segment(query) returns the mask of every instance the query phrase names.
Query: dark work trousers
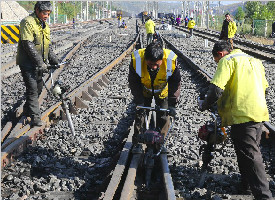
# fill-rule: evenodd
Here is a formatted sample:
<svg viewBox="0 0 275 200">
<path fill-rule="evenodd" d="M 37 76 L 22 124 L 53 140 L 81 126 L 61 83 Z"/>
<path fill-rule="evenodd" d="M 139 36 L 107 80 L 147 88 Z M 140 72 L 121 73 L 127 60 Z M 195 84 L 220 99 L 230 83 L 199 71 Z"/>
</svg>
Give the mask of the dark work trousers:
<svg viewBox="0 0 275 200">
<path fill-rule="evenodd" d="M 233 49 L 233 39 L 231 38 L 225 38 L 227 37 L 223 38 L 223 40 L 228 41 L 226 42 L 230 43 L 232 51 Z"/>
<path fill-rule="evenodd" d="M 35 117 L 35 118 L 40 117 L 41 117 L 41 111 L 40 113 L 38 98 L 40 94 L 42 91 L 43 86 L 43 82 L 42 78 L 43 74 L 40 71 L 36 70 L 25 70 L 24 67 L 22 67 L 20 66 L 22 77 L 23 75 L 23 80 L 25 84 L 26 88 L 26 102 L 24 105 L 24 112 L 28 114 L 28 116 Z"/>
<path fill-rule="evenodd" d="M 231 126 L 231 135 L 235 150 L 237 155 L 237 159 L 242 180 L 242 184 L 245 185 L 245 184 L 249 185 L 252 192 L 256 200 L 261 200 L 272 199 L 272 195 L 269 189 L 269 184 L 267 180 L 267 175 L 266 175 L 262 157 L 259 145 L 261 139 L 262 129 L 263 123 L 249 122 Z"/>
<path fill-rule="evenodd" d="M 153 40 L 153 35 L 154 34 L 150 33 L 148 34 L 147 35 L 147 45 L 149 45 Z"/>
<path fill-rule="evenodd" d="M 137 142 L 137 135 L 142 132 L 145 128 L 145 114 L 146 114 L 145 110 L 141 109 L 136 111 L 135 121 L 134 130 L 133 143 L 136 144 Z M 161 134 L 165 137 L 169 128 L 169 121 L 170 119 L 166 112 L 157 112 L 156 115 L 156 124 L 157 128 L 161 131 Z M 156 105 L 161 107 L 160 108 L 168 109 L 168 98 L 163 99 L 155 98 Z M 149 107 L 151 107 L 152 98 L 145 98 L 144 102 L 144 106 Z"/>
<path fill-rule="evenodd" d="M 193 28 L 190 28 L 190 36 L 193 36 Z"/>
</svg>

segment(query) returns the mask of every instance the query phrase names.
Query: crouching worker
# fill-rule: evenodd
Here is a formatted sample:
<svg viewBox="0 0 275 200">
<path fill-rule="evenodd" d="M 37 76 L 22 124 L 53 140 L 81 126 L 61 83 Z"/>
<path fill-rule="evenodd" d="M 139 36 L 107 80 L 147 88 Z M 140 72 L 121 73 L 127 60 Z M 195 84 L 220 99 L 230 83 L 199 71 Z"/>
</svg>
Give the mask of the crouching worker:
<svg viewBox="0 0 275 200">
<path fill-rule="evenodd" d="M 38 1 L 35 5 L 33 13 L 21 21 L 20 26 L 18 48 L 17 52 L 16 63 L 20 68 L 26 88 L 26 102 L 23 109 L 23 115 L 31 117 L 33 126 L 42 126 L 41 113 L 39 107 L 38 97 L 42 91 L 43 85 L 42 77 L 43 75 L 43 71 L 47 70 L 47 64 L 55 65 L 59 63 L 59 62 L 51 47 L 50 40 L 50 30 L 49 26 L 46 22 L 51 12 L 52 8 L 50 1 Z"/>
<path fill-rule="evenodd" d="M 265 70 L 261 61 L 250 56 L 237 49 L 232 50 L 231 44 L 225 41 L 215 43 L 212 52 L 214 59 L 218 66 L 210 85 L 205 100 L 200 102 L 199 106 L 201 110 L 206 110 L 217 101 L 218 109 L 219 114 L 222 120 L 221 126 L 231 126 L 231 135 L 237 157 L 238 164 L 241 176 L 241 182 L 238 188 L 241 194 L 246 194 L 250 191 L 257 200 L 272 199 L 272 195 L 269 189 L 269 185 L 267 178 L 259 145 L 261 137 L 263 122 L 269 120 L 269 116 L 265 97 L 265 93 L 268 86 L 268 83 L 265 77 Z"/>
<path fill-rule="evenodd" d="M 150 107 L 153 95 L 157 106 L 166 109 L 168 108 L 174 110 L 179 98 L 180 92 L 180 85 L 181 79 L 180 72 L 177 66 L 177 55 L 172 51 L 167 49 L 163 49 L 161 44 L 157 42 L 153 42 L 148 45 L 146 49 L 140 49 L 133 52 L 131 63 L 129 69 L 129 75 L 128 79 L 131 92 L 134 98 L 134 102 L 136 105 Z M 134 128 L 133 144 L 137 144 L 137 137 L 142 131 L 145 126 L 145 111 L 141 109 L 136 111 L 135 123 Z M 156 112 L 156 125 L 162 135 L 165 137 L 169 127 L 169 119 L 166 112 Z"/>
</svg>

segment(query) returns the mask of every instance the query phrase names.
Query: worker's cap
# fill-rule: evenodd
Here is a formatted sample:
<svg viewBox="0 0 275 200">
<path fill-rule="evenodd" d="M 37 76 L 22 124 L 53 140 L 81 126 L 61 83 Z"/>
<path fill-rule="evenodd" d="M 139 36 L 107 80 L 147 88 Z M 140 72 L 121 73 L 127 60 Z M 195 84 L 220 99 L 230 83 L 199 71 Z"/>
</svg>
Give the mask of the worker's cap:
<svg viewBox="0 0 275 200">
<path fill-rule="evenodd" d="M 47 10 L 48 12 L 48 10 L 52 11 L 52 6 L 50 1 L 37 1 L 37 4 L 36 2 L 34 9 L 36 10 L 37 8 L 40 12 L 43 11 Z"/>
</svg>

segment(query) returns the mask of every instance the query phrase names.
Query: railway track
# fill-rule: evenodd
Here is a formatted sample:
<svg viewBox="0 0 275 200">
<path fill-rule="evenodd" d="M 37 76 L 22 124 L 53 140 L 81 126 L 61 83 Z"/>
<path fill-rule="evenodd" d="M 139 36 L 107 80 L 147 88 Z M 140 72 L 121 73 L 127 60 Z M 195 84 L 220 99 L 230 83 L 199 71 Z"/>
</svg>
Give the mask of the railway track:
<svg viewBox="0 0 275 200">
<path fill-rule="evenodd" d="M 239 38 L 235 38 L 237 39 L 234 39 L 234 48 L 240 49 L 246 53 L 260 59 L 267 60 L 273 63 L 275 63 L 275 48 L 270 46 L 266 46 L 247 41 Z M 198 29 L 194 29 L 194 35 L 202 38 L 207 39 L 213 42 L 217 41 L 219 37 L 219 33 L 207 31 L 208 30 Z M 187 28 L 183 27 L 179 27 L 175 26 L 175 28 L 185 32 L 189 34 L 189 30 Z"/>
<path fill-rule="evenodd" d="M 1 135 L 2 135 L 2 141 L 4 140 L 7 134 L 9 134 L 11 128 L 16 126 L 16 121 L 14 117 L 19 117 L 22 111 L 24 102 L 22 98 L 24 90 L 24 87 L 22 87 L 22 78 L 19 73 L 16 73 L 15 76 L 3 78 L 2 86 L 6 89 L 2 91 L 2 101 L 5 106 L 2 107 L 2 127 L 3 127 Z M 64 61 L 70 58 L 77 49 L 85 40 L 89 38 L 93 35 L 97 35 L 105 31 L 109 28 L 109 23 L 107 26 L 101 25 L 99 27 L 95 26 L 93 31 L 90 31 L 90 29 L 86 30 L 81 38 L 79 40 L 76 36 L 76 40 L 69 41 L 68 45 L 65 45 L 66 48 L 67 50 L 64 49 L 64 46 L 62 46 L 57 50 L 59 53 L 59 57 L 62 57 Z M 12 98 L 18 98 L 17 104 L 16 102 L 11 109 L 4 104 L 11 105 L 10 100 L 6 100 Z M 44 90 L 40 98 L 40 103 L 41 105 L 46 94 L 46 90 Z M 63 66 L 58 70 L 53 75 L 55 79 L 61 71 L 64 66 Z M 19 67 L 15 66 L 16 70 L 20 72 Z M 50 83 L 48 80 L 47 85 L 49 88 Z M 4 75 L 9 74 L 5 70 Z M 65 56 L 61 56 L 62 52 Z M 10 111 L 6 110 L 8 107 Z M 69 37 L 75 36 L 74 34 Z M 11 112 L 15 112 L 15 115 L 12 113 Z M 7 121 L 8 119 L 13 121 Z M 14 92 L 14 97 L 12 96 Z M 7 85 L 5 84 L 7 81 Z M 20 90 L 20 92 L 16 91 Z M 68 46 L 69 44 L 69 48 L 67 46 Z M 22 105 L 17 105 L 20 104 Z"/>
<path fill-rule="evenodd" d="M 208 81 L 211 77 L 206 70 L 201 68 L 177 49 L 174 44 L 166 40 L 167 46 L 177 53 L 179 57 L 179 66 L 182 71 L 183 80 L 181 101 L 178 107 L 178 115 L 172 135 L 169 139 L 167 146 L 168 152 L 162 155 L 163 173 L 166 178 L 153 192 L 146 192 L 142 187 L 142 171 L 138 170 L 138 160 L 142 159 L 142 155 L 131 155 L 131 141 L 134 105 L 129 97 L 129 91 L 127 83 L 128 66 L 130 62 L 130 54 L 133 50 L 134 44 L 118 58 L 123 62 L 109 72 L 105 73 L 113 66 L 117 65 L 119 61 L 115 60 L 95 75 L 68 94 L 74 104 L 71 109 L 77 112 L 72 117 L 77 128 L 75 139 L 70 134 L 66 122 L 58 121 L 56 126 L 31 129 L 8 146 L 2 151 L 1 160 L 5 166 L 2 178 L 4 194 L 8 196 L 14 184 L 23 185 L 21 189 L 14 187 L 14 193 L 22 196 L 26 195 L 33 199 L 40 197 L 45 198 L 61 197 L 65 199 L 120 199 L 176 199 L 210 199 L 214 197 L 249 199 L 248 196 L 234 194 L 234 187 L 229 184 L 235 185 L 239 176 L 235 157 L 230 143 L 225 148 L 223 153 L 216 156 L 211 166 L 212 172 L 208 173 L 205 180 L 206 183 L 203 188 L 198 188 L 197 183 L 200 177 L 200 157 L 198 151 L 199 147 L 203 142 L 198 140 L 196 132 L 199 126 L 209 119 L 209 114 L 199 112 L 196 108 L 196 97 L 201 90 L 208 85 Z M 274 182 L 274 171 L 270 162 L 274 162 L 275 151 L 270 140 L 266 140 L 263 148 L 270 180 Z M 62 118 L 62 111 L 57 103 L 43 113 L 43 119 L 48 122 Z M 19 155 L 28 147 L 28 154 Z M 144 44 L 144 40 L 140 35 L 136 36 L 135 43 L 139 37 Z M 26 181 L 31 186 L 26 186 L 23 190 Z M 15 158 L 18 162 L 10 163 Z M 270 133 L 270 139 L 275 138 Z M 26 172 L 20 172 L 23 168 Z M 99 159 L 95 158 L 98 153 Z M 56 110 L 51 114 L 51 110 Z M 165 187 L 162 183 L 167 183 Z M 171 171 L 170 175 L 168 165 Z"/>
</svg>

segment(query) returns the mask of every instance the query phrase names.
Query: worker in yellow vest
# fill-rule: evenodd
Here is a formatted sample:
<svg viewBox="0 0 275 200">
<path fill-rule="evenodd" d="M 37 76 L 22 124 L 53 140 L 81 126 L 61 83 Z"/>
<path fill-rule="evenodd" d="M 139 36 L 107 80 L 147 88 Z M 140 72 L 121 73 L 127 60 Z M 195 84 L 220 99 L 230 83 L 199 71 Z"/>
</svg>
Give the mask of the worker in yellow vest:
<svg viewBox="0 0 275 200">
<path fill-rule="evenodd" d="M 188 30 L 190 30 L 190 37 L 193 37 L 193 30 L 195 26 L 195 20 L 194 22 L 193 18 L 190 18 L 189 22 L 188 23 Z"/>
<path fill-rule="evenodd" d="M 229 13 L 228 12 L 225 16 L 225 20 L 224 20 L 222 28 L 219 39 L 222 40 L 224 40 L 230 42 L 232 50 L 233 48 L 233 39 L 235 34 L 237 30 L 237 28 L 236 24 L 231 18 Z"/>
<path fill-rule="evenodd" d="M 217 102 L 219 114 L 222 120 L 221 126 L 231 126 L 231 136 L 234 146 L 236 152 L 239 169 L 241 176 L 241 181 L 238 187 L 240 194 L 245 194 L 252 193 L 255 199 L 273 199 L 269 186 L 261 153 L 259 146 L 261 138 L 263 123 L 265 121 L 269 121 L 269 115 L 265 97 L 268 84 L 265 75 L 265 70 L 261 61 L 250 56 L 237 49 L 232 50 L 230 44 L 226 41 L 221 41 L 214 44 L 212 52 L 214 59 L 218 64 L 218 66 L 210 85 L 206 97 L 203 101 L 199 101 L 199 107 L 202 111 L 210 108 L 211 105 Z"/>
<path fill-rule="evenodd" d="M 146 31 L 147 37 L 147 45 L 149 45 L 153 40 L 153 35 L 155 32 L 155 24 L 153 20 L 152 21 L 150 15 L 149 17 L 148 15 L 147 20 L 145 24 Z"/>
<path fill-rule="evenodd" d="M 117 16 L 118 22 L 118 28 L 120 28 L 121 20 L 122 16 L 120 15 Z"/>
<path fill-rule="evenodd" d="M 129 75 L 128 79 L 131 92 L 134 98 L 134 102 L 136 105 L 147 106 L 151 106 L 152 98 L 154 97 L 156 104 L 162 108 L 174 110 L 179 98 L 181 77 L 180 72 L 177 66 L 177 55 L 172 50 L 164 49 L 160 43 L 156 42 L 153 42 L 148 45 L 146 49 L 140 49 L 133 52 L 131 63 L 129 69 Z M 137 145 L 137 136 L 142 130 L 144 126 L 145 112 L 142 110 L 137 110 L 136 115 L 134 129 L 133 143 Z M 163 136 L 167 133 L 169 125 L 169 119 L 166 112 L 157 112 L 157 120 L 156 124 Z"/>
</svg>

